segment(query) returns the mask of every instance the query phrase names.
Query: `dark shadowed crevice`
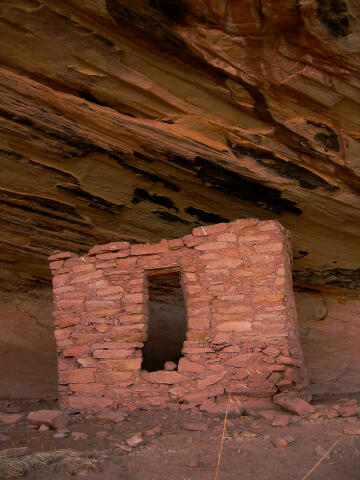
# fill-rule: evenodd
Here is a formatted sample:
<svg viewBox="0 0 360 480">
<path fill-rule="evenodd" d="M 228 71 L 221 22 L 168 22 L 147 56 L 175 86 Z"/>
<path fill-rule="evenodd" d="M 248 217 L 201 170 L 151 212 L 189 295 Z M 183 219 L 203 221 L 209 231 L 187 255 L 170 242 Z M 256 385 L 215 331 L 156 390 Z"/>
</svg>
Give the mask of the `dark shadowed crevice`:
<svg viewBox="0 0 360 480">
<path fill-rule="evenodd" d="M 170 273 L 165 273 L 157 275 L 149 273 L 147 277 L 148 287 L 148 339 L 145 344 L 143 350 L 143 356 L 142 369 L 146 370 L 150 372 L 160 370 L 164 368 L 164 363 L 168 361 L 177 363 L 180 359 L 184 341 L 186 337 L 187 324 L 186 311 L 181 283 L 180 273 L 175 271 Z"/>
</svg>

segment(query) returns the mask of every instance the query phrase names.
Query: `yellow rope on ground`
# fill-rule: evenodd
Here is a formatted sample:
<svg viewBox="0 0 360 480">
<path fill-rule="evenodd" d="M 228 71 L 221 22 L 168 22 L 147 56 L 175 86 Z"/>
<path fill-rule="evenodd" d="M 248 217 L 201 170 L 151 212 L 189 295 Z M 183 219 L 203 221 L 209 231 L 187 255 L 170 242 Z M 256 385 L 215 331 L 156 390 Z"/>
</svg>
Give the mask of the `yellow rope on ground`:
<svg viewBox="0 0 360 480">
<path fill-rule="evenodd" d="M 332 450 L 341 439 L 344 435 L 341 435 L 332 445 L 327 451 L 320 459 L 311 469 L 301 480 L 306 480 L 309 476 L 318 466 L 326 457 Z"/>
<path fill-rule="evenodd" d="M 217 468 L 216 469 L 214 480 L 218 480 L 218 476 L 221 462 L 222 453 L 223 449 L 223 445 L 226 429 L 226 425 L 229 405 L 230 395 L 229 395 L 227 399 L 227 401 L 225 415 L 223 426 L 222 434 L 219 451 L 218 456 Z"/>
</svg>

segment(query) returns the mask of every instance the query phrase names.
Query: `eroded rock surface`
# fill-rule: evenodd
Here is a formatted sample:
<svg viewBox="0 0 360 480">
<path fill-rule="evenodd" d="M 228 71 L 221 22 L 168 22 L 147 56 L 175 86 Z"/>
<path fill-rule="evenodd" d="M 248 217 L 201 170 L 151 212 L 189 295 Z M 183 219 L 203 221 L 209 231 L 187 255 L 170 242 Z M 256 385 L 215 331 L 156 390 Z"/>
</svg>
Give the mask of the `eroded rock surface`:
<svg viewBox="0 0 360 480">
<path fill-rule="evenodd" d="M 353 348 L 358 329 L 360 256 L 359 243 L 359 154 L 360 84 L 359 73 L 360 7 L 357 0 L 218 1 L 102 0 L 84 2 L 49 0 L 2 0 L 0 7 L 0 64 L 0 194 L 1 242 L 0 257 L 2 301 L 0 316 L 4 332 L 0 341 L 2 381 L 9 396 L 55 394 L 55 346 L 51 332 L 50 275 L 45 258 L 54 250 L 85 252 L 93 245 L 122 240 L 141 243 L 181 237 L 197 226 L 245 217 L 276 218 L 294 235 L 294 281 L 298 294 L 305 355 L 315 392 L 357 390 L 360 367 Z"/>
</svg>

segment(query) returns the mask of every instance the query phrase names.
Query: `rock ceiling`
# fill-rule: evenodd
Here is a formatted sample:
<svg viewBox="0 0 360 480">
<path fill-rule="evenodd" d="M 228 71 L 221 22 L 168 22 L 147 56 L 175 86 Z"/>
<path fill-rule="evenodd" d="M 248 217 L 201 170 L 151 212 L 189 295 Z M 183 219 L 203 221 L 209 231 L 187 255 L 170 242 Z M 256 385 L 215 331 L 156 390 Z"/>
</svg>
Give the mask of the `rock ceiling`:
<svg viewBox="0 0 360 480">
<path fill-rule="evenodd" d="M 294 241 L 294 283 L 307 288 L 359 288 L 360 256 L 360 129 L 360 5 L 358 0 L 285 0 L 101 0 L 2 0 L 0 4 L 0 165 L 1 263 L 8 274 L 2 277 L 7 289 L 11 272 L 17 272 L 12 281 L 49 281 L 46 258 L 55 249 L 83 252 L 95 244 L 121 239 L 140 242 L 179 237 L 190 232 L 194 226 L 245 217 L 278 218 L 292 233 Z"/>
</svg>

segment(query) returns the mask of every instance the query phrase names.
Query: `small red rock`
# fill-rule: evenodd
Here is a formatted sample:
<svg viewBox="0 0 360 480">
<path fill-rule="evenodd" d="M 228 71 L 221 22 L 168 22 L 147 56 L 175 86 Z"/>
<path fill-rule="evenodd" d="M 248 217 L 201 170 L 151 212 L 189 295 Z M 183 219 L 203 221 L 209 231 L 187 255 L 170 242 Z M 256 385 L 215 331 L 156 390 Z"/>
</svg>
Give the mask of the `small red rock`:
<svg viewBox="0 0 360 480">
<path fill-rule="evenodd" d="M 167 371 L 171 371 L 176 369 L 177 367 L 176 363 L 170 361 L 166 361 L 164 365 L 164 369 Z"/>
<path fill-rule="evenodd" d="M 304 400 L 296 396 L 295 394 L 282 393 L 280 394 L 274 395 L 273 399 L 274 403 L 278 405 L 284 409 L 290 411 L 288 412 L 294 413 L 300 416 L 305 415 L 312 414 L 314 411 L 314 407 Z"/>
<path fill-rule="evenodd" d="M 272 439 L 272 442 L 274 446 L 278 448 L 282 448 L 287 447 L 288 443 L 284 438 L 279 438 L 277 439 Z"/>
<path fill-rule="evenodd" d="M 257 412 L 257 416 L 258 416 L 261 418 L 268 420 L 273 420 L 275 416 L 275 412 L 271 410 L 262 410 Z"/>
<path fill-rule="evenodd" d="M 185 423 L 181 425 L 181 427 L 182 429 L 190 431 L 200 431 L 204 432 L 207 431 L 208 427 L 207 424 L 203 423 Z"/>
<path fill-rule="evenodd" d="M 141 446 L 144 442 L 144 440 L 140 434 L 136 434 L 131 437 L 127 439 L 126 438 L 126 443 L 131 447 L 136 447 Z"/>
<path fill-rule="evenodd" d="M 47 431 L 51 428 L 47 425 L 43 424 L 41 424 L 39 428 L 40 433 L 41 432 Z"/>
<path fill-rule="evenodd" d="M 159 426 L 157 426 L 151 429 L 146 430 L 144 433 L 146 437 L 154 437 L 160 435 L 161 431 L 161 430 Z"/>
<path fill-rule="evenodd" d="M 286 427 L 288 425 L 289 421 L 289 416 L 287 415 L 277 415 L 274 419 L 272 423 L 272 426 Z"/>
<path fill-rule="evenodd" d="M 358 415 L 360 411 L 360 407 L 359 407 L 356 405 L 352 406 L 345 406 L 338 408 L 338 412 L 340 416 L 345 418 L 348 417 L 356 416 Z"/>
<path fill-rule="evenodd" d="M 23 418 L 24 414 L 20 413 L 17 413 L 13 414 L 0 414 L 0 422 L 7 424 L 13 424 L 17 422 L 21 419 Z"/>
<path fill-rule="evenodd" d="M 360 435 L 360 424 L 358 425 L 354 424 L 356 425 L 350 425 L 344 428 L 344 429 L 343 433 L 347 435 Z"/>
<path fill-rule="evenodd" d="M 85 440 L 89 437 L 88 436 L 86 433 L 80 432 L 72 432 L 71 437 L 72 435 L 73 440 L 77 441 L 80 440 Z"/>
<path fill-rule="evenodd" d="M 332 419 L 338 417 L 339 417 L 339 413 L 334 409 L 330 409 L 327 413 L 326 415 L 328 419 Z"/>
<path fill-rule="evenodd" d="M 28 414 L 27 419 L 31 422 L 38 425 L 45 424 L 52 428 L 57 428 L 55 429 L 64 428 L 67 424 L 68 419 L 66 414 L 60 410 L 39 410 L 37 411 L 33 411 Z"/>
</svg>

